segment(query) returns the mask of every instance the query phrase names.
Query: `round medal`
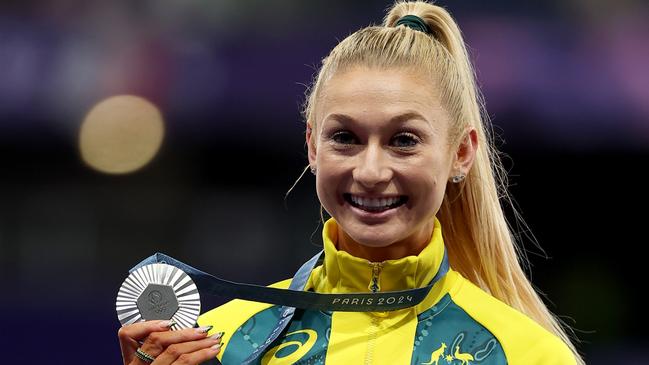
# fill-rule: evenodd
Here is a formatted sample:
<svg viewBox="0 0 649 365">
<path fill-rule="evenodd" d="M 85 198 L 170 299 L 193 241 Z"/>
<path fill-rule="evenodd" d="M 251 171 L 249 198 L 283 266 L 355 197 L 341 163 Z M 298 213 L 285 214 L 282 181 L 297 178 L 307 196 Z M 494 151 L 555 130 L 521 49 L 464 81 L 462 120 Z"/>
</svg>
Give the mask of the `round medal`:
<svg viewBox="0 0 649 365">
<path fill-rule="evenodd" d="M 152 320 L 172 320 L 176 323 L 170 328 L 174 330 L 193 327 L 200 313 L 200 298 L 197 286 L 185 272 L 171 265 L 158 263 L 143 266 L 135 270 L 125 279 L 120 288 L 117 296 L 116 307 L 118 318 L 122 325 L 132 324 L 139 321 Z"/>
</svg>

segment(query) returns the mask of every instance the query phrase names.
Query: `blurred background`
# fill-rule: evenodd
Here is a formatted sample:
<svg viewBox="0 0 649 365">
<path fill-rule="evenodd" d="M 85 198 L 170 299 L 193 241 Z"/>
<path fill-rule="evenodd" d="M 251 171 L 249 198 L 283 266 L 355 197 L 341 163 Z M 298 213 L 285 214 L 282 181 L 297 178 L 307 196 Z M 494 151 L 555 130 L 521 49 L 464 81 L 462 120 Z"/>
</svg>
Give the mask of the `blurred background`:
<svg viewBox="0 0 649 365">
<path fill-rule="evenodd" d="M 0 289 L 0 344 L 4 350 L 1 363 L 121 364 L 116 333 L 119 326 L 114 309 L 116 292 L 131 266 L 157 250 L 230 280 L 267 284 L 287 277 L 320 247 L 319 207 L 311 174 L 306 174 L 285 199 L 285 195 L 307 164 L 303 123 L 299 114 L 305 91 L 322 59 L 337 42 L 357 29 L 380 21 L 391 1 L 351 1 L 59 0 L 0 1 Z M 579 346 L 589 364 L 644 364 L 649 343 L 641 293 L 644 282 L 647 206 L 645 169 L 649 166 L 649 12 L 647 3 L 639 0 L 581 0 L 530 2 L 496 0 L 439 2 L 456 17 L 467 39 L 511 179 L 511 192 L 549 260 L 521 232 L 533 267 L 532 282 L 547 295 L 550 308 L 575 328 L 582 342 Z M 204 305 L 217 305 L 221 299 L 211 298 Z"/>
</svg>

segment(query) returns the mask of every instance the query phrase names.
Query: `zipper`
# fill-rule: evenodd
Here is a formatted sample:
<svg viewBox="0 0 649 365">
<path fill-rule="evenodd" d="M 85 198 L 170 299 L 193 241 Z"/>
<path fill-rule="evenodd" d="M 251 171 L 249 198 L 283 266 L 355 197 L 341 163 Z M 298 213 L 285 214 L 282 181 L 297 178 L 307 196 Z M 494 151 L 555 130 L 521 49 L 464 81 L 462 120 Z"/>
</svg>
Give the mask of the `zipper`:
<svg viewBox="0 0 649 365">
<path fill-rule="evenodd" d="M 364 365 L 372 365 L 373 361 L 374 353 L 379 326 L 380 318 L 372 313 L 371 322 L 367 332 L 368 336 Z M 379 277 L 382 267 L 382 263 L 378 263 L 370 262 L 371 267 L 372 271 L 372 276 L 369 283 L 368 287 L 371 292 L 375 293 L 380 291 L 380 284 Z"/>
<path fill-rule="evenodd" d="M 373 293 L 379 292 L 380 288 L 379 277 L 382 266 L 382 263 L 377 263 L 371 262 L 370 264 L 372 267 L 372 277 L 369 284 L 368 289 Z"/>
</svg>

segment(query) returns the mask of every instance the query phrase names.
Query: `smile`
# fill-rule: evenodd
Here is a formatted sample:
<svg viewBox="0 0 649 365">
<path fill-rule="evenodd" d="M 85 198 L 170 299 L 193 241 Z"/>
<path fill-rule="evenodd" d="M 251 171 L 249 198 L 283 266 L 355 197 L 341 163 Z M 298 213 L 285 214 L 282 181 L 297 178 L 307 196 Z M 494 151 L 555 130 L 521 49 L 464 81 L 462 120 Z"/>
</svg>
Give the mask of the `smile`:
<svg viewBox="0 0 649 365">
<path fill-rule="evenodd" d="M 378 197 L 375 198 L 363 197 L 346 193 L 342 195 L 346 201 L 351 205 L 357 208 L 370 212 L 381 212 L 401 206 L 408 200 L 407 196 Z"/>
</svg>

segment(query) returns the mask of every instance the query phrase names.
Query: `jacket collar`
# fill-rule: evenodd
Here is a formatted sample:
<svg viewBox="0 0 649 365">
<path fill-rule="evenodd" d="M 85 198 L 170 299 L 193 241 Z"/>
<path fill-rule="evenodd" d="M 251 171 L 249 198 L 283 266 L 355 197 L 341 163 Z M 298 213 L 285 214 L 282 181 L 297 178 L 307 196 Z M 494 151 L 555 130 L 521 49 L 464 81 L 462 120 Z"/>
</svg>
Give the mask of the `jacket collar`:
<svg viewBox="0 0 649 365">
<path fill-rule="evenodd" d="M 325 222 L 323 230 L 323 237 L 325 256 L 323 265 L 315 269 L 311 277 L 311 286 L 316 292 L 325 293 L 339 293 L 370 292 L 373 283 L 378 283 L 378 291 L 390 291 L 410 289 L 425 286 L 433 279 L 441 264 L 444 253 L 444 246 L 440 222 L 435 218 L 433 233 L 429 243 L 418 256 L 409 256 L 398 259 L 374 263 L 362 258 L 355 257 L 345 251 L 336 249 L 339 227 L 335 219 L 331 218 Z"/>
</svg>

